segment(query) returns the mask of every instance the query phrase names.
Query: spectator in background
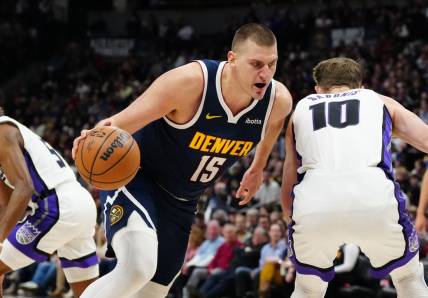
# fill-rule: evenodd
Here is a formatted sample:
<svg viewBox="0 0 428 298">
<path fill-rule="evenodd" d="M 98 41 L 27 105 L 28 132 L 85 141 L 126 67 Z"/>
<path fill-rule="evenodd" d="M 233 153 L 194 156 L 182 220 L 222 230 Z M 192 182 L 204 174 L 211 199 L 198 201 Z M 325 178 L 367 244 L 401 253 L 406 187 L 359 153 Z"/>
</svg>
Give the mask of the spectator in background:
<svg viewBox="0 0 428 298">
<path fill-rule="evenodd" d="M 186 263 L 183 266 L 181 275 L 188 275 L 189 277 L 183 290 L 183 297 L 189 297 L 189 293 L 190 294 L 195 292 L 200 282 L 206 278 L 208 274 L 208 266 L 213 259 L 218 249 L 224 242 L 224 238 L 220 236 L 221 232 L 221 227 L 217 220 L 212 220 L 207 224 L 206 239 L 199 248 L 196 253 L 195 256 Z"/>
<path fill-rule="evenodd" d="M 235 217 L 235 224 L 237 231 L 237 237 L 240 242 L 244 243 L 251 235 L 247 230 L 246 227 L 246 217 L 245 215 L 241 213 L 237 213 Z"/>
<path fill-rule="evenodd" d="M 353 244 L 343 244 L 340 248 L 334 261 L 335 278 L 329 285 L 326 295 L 328 297 L 335 297 L 339 296 L 339 291 L 346 283 L 350 285 L 352 276 L 351 272 L 353 271 L 357 263 L 360 252 L 359 247 Z"/>
<path fill-rule="evenodd" d="M 263 182 L 256 194 L 255 197 L 259 205 L 270 205 L 275 203 L 279 203 L 280 187 L 279 183 L 273 179 L 271 172 L 270 172 L 266 170 L 263 173 Z"/>
<path fill-rule="evenodd" d="M 259 277 L 259 297 L 264 298 L 269 296 L 269 292 L 272 284 L 279 285 L 282 283 L 282 278 L 280 272 L 280 265 L 283 259 L 286 252 L 287 247 L 285 241 L 285 231 L 283 226 L 278 224 L 274 224 L 270 226 L 269 235 L 270 241 L 262 247 L 259 263 L 260 274 Z"/>
<path fill-rule="evenodd" d="M 250 293 L 257 290 L 253 282 L 259 271 L 259 263 L 261 250 L 269 240 L 269 236 L 266 230 L 258 226 L 254 231 L 251 238 L 251 243 L 247 245 L 236 253 L 236 258 L 232 262 L 232 267 L 235 267 L 232 278 L 235 282 L 235 289 L 236 297 L 246 297 Z"/>
<path fill-rule="evenodd" d="M 257 226 L 258 222 L 259 212 L 259 210 L 255 208 L 250 208 L 246 213 L 247 224 L 247 229 L 251 234 Z"/>
<path fill-rule="evenodd" d="M 216 290 L 216 286 L 222 279 L 228 275 L 228 270 L 230 267 L 232 259 L 234 255 L 236 249 L 242 247 L 242 243 L 237 239 L 236 228 L 233 224 L 226 224 L 223 228 L 223 236 L 225 241 L 219 248 L 214 258 L 210 263 L 208 267 L 208 273 L 209 275 L 199 290 L 199 291 L 204 298 L 213 298 L 217 297 Z"/>
<path fill-rule="evenodd" d="M 20 284 L 17 286 L 21 289 L 32 292 L 32 293 L 43 296 L 46 295 L 48 290 L 55 285 L 57 265 L 56 267 L 56 261 L 52 260 L 48 260 L 37 264 L 37 267 L 33 276 L 31 280 Z"/>
</svg>

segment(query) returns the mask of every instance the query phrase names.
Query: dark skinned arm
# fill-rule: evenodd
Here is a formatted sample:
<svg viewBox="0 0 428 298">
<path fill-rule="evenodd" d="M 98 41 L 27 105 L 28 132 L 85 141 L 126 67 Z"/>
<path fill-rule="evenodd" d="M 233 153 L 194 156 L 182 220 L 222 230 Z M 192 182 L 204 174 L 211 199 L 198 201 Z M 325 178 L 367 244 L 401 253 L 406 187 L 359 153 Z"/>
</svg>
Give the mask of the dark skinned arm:
<svg viewBox="0 0 428 298">
<path fill-rule="evenodd" d="M 12 229 L 23 215 L 30 199 L 34 191 L 32 180 L 27 167 L 23 153 L 23 147 L 24 143 L 21 135 L 19 131 L 15 126 L 8 124 L 0 124 L 0 164 L 4 173 L 10 182 L 14 187 L 10 195 L 9 201 L 0 219 L 0 242 L 4 241 Z"/>
</svg>

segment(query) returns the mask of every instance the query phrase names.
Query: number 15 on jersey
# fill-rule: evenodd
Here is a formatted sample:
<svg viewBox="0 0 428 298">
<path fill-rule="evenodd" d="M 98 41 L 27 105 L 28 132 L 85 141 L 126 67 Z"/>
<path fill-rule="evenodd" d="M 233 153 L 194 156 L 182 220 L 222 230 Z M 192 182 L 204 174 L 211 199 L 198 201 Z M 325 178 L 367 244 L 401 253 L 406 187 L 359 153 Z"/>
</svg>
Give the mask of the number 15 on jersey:
<svg viewBox="0 0 428 298">
<path fill-rule="evenodd" d="M 206 156 L 202 156 L 201 160 L 196 170 L 190 179 L 190 180 L 195 182 L 199 181 L 200 182 L 205 183 L 209 182 L 215 178 L 219 170 L 219 167 L 225 163 L 226 159 L 226 158 L 217 157 L 213 156 L 205 155 Z"/>
</svg>

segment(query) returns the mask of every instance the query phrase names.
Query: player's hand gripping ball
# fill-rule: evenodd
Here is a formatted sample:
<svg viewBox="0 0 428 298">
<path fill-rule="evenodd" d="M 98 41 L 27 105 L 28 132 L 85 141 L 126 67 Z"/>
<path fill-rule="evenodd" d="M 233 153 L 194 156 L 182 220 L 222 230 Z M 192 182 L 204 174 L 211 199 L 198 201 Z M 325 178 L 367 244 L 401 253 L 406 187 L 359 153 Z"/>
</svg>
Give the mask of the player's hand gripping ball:
<svg viewBox="0 0 428 298">
<path fill-rule="evenodd" d="M 99 189 L 106 190 L 111 190 L 119 188 L 127 184 L 136 174 L 140 167 L 140 151 L 138 145 L 129 133 L 116 127 L 106 126 L 101 126 L 95 128 L 88 132 L 86 138 L 79 142 L 76 154 L 75 163 L 79 173 L 86 182 Z"/>
</svg>

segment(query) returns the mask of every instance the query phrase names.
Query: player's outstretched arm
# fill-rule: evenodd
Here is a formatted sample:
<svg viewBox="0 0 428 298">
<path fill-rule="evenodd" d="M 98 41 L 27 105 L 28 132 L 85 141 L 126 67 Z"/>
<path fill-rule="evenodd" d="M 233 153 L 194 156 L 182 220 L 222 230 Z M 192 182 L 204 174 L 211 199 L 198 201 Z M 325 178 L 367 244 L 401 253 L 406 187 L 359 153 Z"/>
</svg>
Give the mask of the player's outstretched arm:
<svg viewBox="0 0 428 298">
<path fill-rule="evenodd" d="M 416 229 L 419 234 L 420 235 L 424 235 L 426 232 L 426 220 L 425 213 L 427 208 L 428 202 L 428 170 L 426 170 L 422 180 L 418 208 L 417 207 L 416 219 L 415 223 Z"/>
<path fill-rule="evenodd" d="M 286 132 L 285 143 L 285 147 L 286 155 L 283 168 L 283 172 L 281 194 L 281 204 L 284 218 L 285 218 L 288 224 L 291 220 L 292 196 L 292 191 L 293 187 L 297 182 L 297 177 L 298 161 L 295 147 L 295 143 L 293 135 L 293 126 L 292 117 L 290 118 Z"/>
<path fill-rule="evenodd" d="M 254 159 L 251 165 L 244 175 L 239 188 L 236 194 L 236 198 L 242 198 L 238 205 L 244 205 L 251 201 L 262 182 L 263 178 L 263 170 L 265 167 L 270 154 L 275 143 L 284 125 L 284 121 L 287 115 L 290 113 L 292 105 L 292 98 L 287 88 L 277 81 L 276 86 L 275 100 L 270 117 L 268 121 L 264 137 L 257 146 Z"/>
<path fill-rule="evenodd" d="M 393 124 L 393 133 L 400 138 L 417 149 L 426 153 L 428 153 L 428 126 L 415 114 L 405 108 L 399 103 L 391 98 L 385 96 L 381 96 L 389 112 L 390 112 Z"/>
<path fill-rule="evenodd" d="M 0 220 L 0 242 L 3 242 L 17 222 L 23 215 L 26 209 L 26 207 L 34 191 L 32 180 L 27 168 L 24 156 L 22 152 L 23 141 L 18 129 L 12 125 L 6 124 L 0 124 L 0 164 L 8 180 L 14 187 L 10 197 L 9 202 Z"/>
</svg>

